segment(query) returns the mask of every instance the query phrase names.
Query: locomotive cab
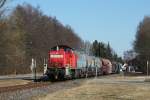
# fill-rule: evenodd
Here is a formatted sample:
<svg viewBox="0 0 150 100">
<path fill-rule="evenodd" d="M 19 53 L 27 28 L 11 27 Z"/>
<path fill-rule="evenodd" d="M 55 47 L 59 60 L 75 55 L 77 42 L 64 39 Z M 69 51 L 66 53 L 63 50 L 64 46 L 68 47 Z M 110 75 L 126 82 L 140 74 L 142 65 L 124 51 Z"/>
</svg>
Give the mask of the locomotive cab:
<svg viewBox="0 0 150 100">
<path fill-rule="evenodd" d="M 64 78 L 67 77 L 72 77 L 72 70 L 75 69 L 77 64 L 76 63 L 77 57 L 75 53 L 74 54 L 73 49 L 67 46 L 61 45 L 57 46 L 56 46 L 52 48 L 51 49 L 49 52 L 48 67 L 48 76 L 50 77 L 54 77 L 54 79 L 56 79 L 64 77 Z"/>
</svg>

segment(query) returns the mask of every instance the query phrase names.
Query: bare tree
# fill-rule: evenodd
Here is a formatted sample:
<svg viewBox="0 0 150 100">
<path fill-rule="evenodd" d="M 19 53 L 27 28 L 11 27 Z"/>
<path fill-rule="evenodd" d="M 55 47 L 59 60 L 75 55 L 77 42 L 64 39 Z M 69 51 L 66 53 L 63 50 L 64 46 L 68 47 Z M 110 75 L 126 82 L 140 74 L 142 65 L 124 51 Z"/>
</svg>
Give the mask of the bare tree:
<svg viewBox="0 0 150 100">
<path fill-rule="evenodd" d="M 137 57 L 139 61 L 139 64 L 136 66 L 140 66 L 138 67 L 142 70 L 140 71 L 146 72 L 147 68 L 147 65 L 146 64 L 148 59 L 150 62 L 150 16 L 145 16 L 147 17 L 143 17 L 145 18 L 139 23 L 135 38 L 134 44 L 134 48 L 135 52 L 139 55 Z"/>
<path fill-rule="evenodd" d="M 10 59 L 9 60 L 8 66 L 15 68 L 15 67 L 20 66 L 23 68 L 23 66 L 28 67 L 31 61 L 32 56 L 33 57 L 36 58 L 37 62 L 39 63 L 36 65 L 41 67 L 39 68 L 43 68 L 40 66 L 43 64 L 43 59 L 41 58 L 44 58 L 48 56 L 48 52 L 52 46 L 58 45 L 62 44 L 70 46 L 76 49 L 77 47 L 78 49 L 80 44 L 81 46 L 81 41 L 80 37 L 76 34 L 70 26 L 65 26 L 56 19 L 56 17 L 54 17 L 48 16 L 43 14 L 39 8 L 33 7 L 32 6 L 28 4 L 23 4 L 25 5 L 18 5 L 12 12 L 7 19 L 6 22 L 8 26 L 6 37 L 7 37 L 7 46 L 6 44 L 7 49 L 4 50 L 2 50 L 7 52 L 7 56 L 8 55 L 6 59 Z M 21 59 L 25 60 L 24 61 L 24 64 L 21 63 Z M 9 56 L 10 55 L 16 55 L 14 56 Z M 2 45 L 0 48 L 4 49 L 2 47 Z M 1 53 L 4 54 L 3 52 Z M 15 62 L 18 61 L 20 62 Z"/>
<path fill-rule="evenodd" d="M 0 8 L 2 8 L 5 4 L 7 0 L 0 0 Z"/>
</svg>

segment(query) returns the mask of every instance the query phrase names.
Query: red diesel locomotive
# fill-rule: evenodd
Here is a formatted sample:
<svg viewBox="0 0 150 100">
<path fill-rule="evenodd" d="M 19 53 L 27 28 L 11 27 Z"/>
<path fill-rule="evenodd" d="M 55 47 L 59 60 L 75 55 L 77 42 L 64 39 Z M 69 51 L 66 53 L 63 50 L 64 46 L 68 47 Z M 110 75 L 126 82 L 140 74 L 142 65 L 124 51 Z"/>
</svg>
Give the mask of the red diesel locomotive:
<svg viewBox="0 0 150 100">
<path fill-rule="evenodd" d="M 70 78 L 75 77 L 75 70 L 77 66 L 77 56 L 72 49 L 72 48 L 69 47 L 64 45 L 60 45 L 60 46 L 53 47 L 50 51 L 49 53 L 48 66 L 47 75 L 52 79 L 59 79 Z"/>
<path fill-rule="evenodd" d="M 84 53 L 75 51 L 71 48 L 69 46 L 63 45 L 59 45 L 54 47 L 49 51 L 48 66 L 47 71 L 46 73 L 48 77 L 52 80 L 58 80 L 78 78 L 84 77 L 93 76 L 104 74 L 108 74 L 113 73 L 112 70 L 112 66 L 111 62 L 107 59 L 95 57 L 94 56 L 90 56 Z"/>
</svg>

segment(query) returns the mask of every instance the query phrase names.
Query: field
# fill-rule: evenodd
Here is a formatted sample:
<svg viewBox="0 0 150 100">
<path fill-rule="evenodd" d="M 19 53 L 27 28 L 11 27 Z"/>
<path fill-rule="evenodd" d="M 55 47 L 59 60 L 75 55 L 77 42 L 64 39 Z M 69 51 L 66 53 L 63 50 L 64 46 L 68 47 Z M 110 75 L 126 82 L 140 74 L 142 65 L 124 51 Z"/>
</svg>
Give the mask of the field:
<svg viewBox="0 0 150 100">
<path fill-rule="evenodd" d="M 21 79 L 21 77 L 25 77 L 23 74 L 23 76 L 19 76 L 15 79 L 16 78 L 8 79 L 12 77 L 10 77 L 6 79 L 1 79 L 0 82 L 0 100 L 143 100 L 150 100 L 150 94 L 149 96 L 150 88 L 150 77 L 142 76 L 132 76 L 114 75 L 100 76 L 96 78 L 90 78 L 71 80 L 59 82 L 54 82 L 54 83 L 47 81 L 49 82 L 39 82 L 35 83 L 31 80 L 27 80 Z"/>
<path fill-rule="evenodd" d="M 15 79 L 12 79 L 8 80 L 0 80 L 0 87 L 7 87 L 12 86 L 23 85 L 29 83 L 31 81 L 23 80 Z"/>
<path fill-rule="evenodd" d="M 115 76 L 111 77 L 113 76 L 109 77 L 110 76 L 96 78 L 92 79 L 89 79 L 83 82 L 80 86 L 69 89 L 59 90 L 56 92 L 45 95 L 35 97 L 32 99 L 47 100 L 143 100 L 149 100 L 150 98 L 149 91 L 150 93 L 150 83 L 148 82 L 144 82 L 145 78 L 146 77 L 131 77 L 117 76 L 113 75 Z"/>
</svg>

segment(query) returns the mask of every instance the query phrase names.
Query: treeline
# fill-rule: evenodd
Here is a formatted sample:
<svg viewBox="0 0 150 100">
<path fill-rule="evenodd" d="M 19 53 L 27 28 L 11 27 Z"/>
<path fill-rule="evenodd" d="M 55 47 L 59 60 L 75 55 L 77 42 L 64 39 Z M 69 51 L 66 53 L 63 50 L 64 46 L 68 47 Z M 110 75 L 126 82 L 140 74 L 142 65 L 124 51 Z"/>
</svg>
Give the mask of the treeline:
<svg viewBox="0 0 150 100">
<path fill-rule="evenodd" d="M 135 59 L 133 59 L 131 63 L 138 67 L 140 71 L 144 72 L 145 74 L 147 71 L 147 61 L 149 61 L 149 72 L 150 70 L 150 16 L 146 16 L 139 24 L 137 30 L 134 43 L 133 48 L 134 46 L 134 51 L 135 51 L 137 55 Z"/>
<path fill-rule="evenodd" d="M 98 57 L 107 58 L 105 59 L 110 59 L 112 61 L 123 62 L 121 57 L 118 56 L 113 50 L 108 41 L 108 44 L 102 43 L 104 42 L 99 42 L 96 40 L 95 40 L 92 45 L 92 52 L 94 56 Z"/>
<path fill-rule="evenodd" d="M 117 55 L 112 48 L 108 42 L 108 44 L 102 43 L 104 42 L 100 42 L 96 40 L 92 43 L 91 43 L 87 41 L 85 42 L 83 47 L 87 54 L 92 55 L 98 57 L 107 58 L 105 59 L 110 59 L 111 61 L 115 61 L 123 63 L 123 62 L 122 58 Z"/>
<path fill-rule="evenodd" d="M 19 73 L 26 73 L 30 71 L 29 67 L 31 62 L 31 58 L 35 58 L 38 62 L 39 70 L 41 70 L 44 58 L 47 58 L 49 49 L 53 46 L 63 44 L 68 45 L 74 48 L 79 48 L 81 44 L 82 40 L 80 38 L 73 30 L 70 26 L 66 26 L 61 23 L 54 17 L 48 16 L 43 14 L 42 11 L 41 12 L 39 8 L 32 7 L 32 6 L 28 4 L 23 4 L 25 5 L 18 5 L 9 15 L 4 13 L 1 15 L 0 20 L 0 68 L 6 68 L 6 69 L 8 73 L 12 73 L 13 71 Z M 8 71 L 11 70 L 11 72 Z"/>
</svg>

